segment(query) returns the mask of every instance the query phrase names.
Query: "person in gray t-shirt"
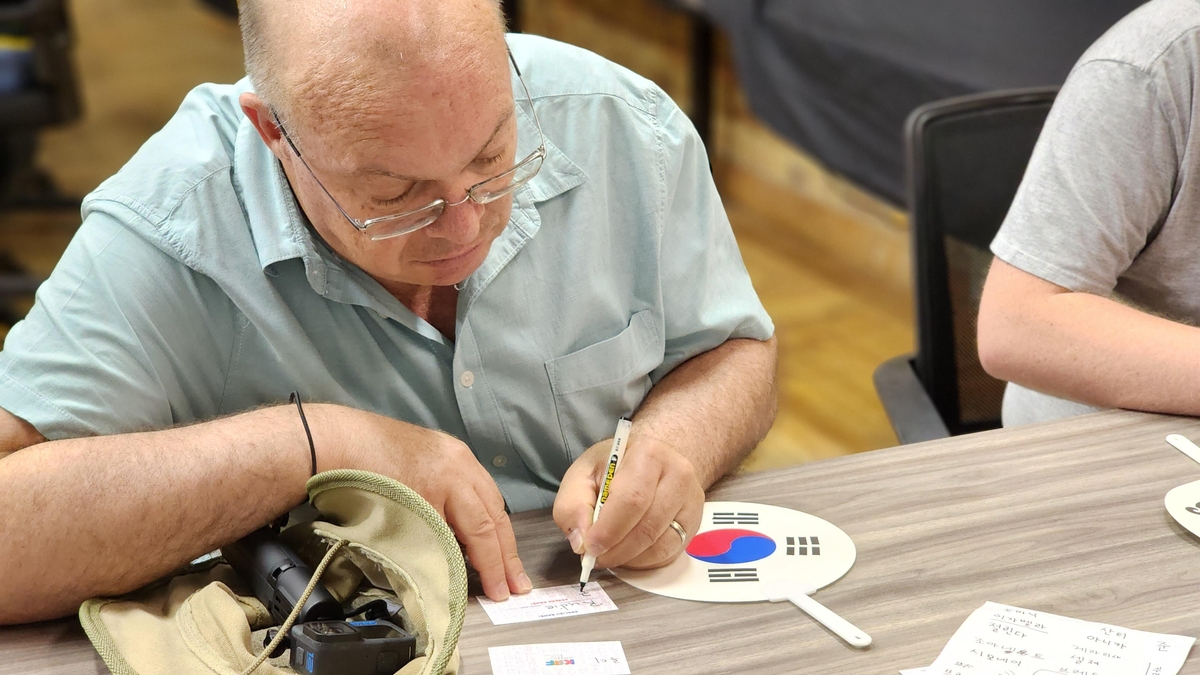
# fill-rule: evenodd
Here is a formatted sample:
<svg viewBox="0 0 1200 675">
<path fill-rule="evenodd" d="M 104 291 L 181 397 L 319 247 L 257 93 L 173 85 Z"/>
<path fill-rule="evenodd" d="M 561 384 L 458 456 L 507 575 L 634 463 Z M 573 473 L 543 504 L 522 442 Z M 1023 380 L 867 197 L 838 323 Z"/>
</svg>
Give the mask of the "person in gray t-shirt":
<svg viewBox="0 0 1200 675">
<path fill-rule="evenodd" d="M 988 372 L 1009 382 L 1002 415 L 1006 426 L 1057 418 L 1103 408 L 1124 408 L 1200 416 L 1200 306 L 1200 107 L 1200 0 L 1153 0 L 1123 19 L 1086 52 L 1067 79 L 1048 118 L 1012 207 L 991 249 L 996 256 L 984 289 L 978 328 L 980 358 Z"/>
</svg>

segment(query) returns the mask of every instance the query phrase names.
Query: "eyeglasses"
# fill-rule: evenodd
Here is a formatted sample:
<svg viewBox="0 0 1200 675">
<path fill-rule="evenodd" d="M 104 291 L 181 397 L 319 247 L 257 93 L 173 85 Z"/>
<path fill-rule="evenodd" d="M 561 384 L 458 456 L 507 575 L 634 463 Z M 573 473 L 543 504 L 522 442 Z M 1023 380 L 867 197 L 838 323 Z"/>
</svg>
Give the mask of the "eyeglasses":
<svg viewBox="0 0 1200 675">
<path fill-rule="evenodd" d="M 481 205 L 490 203 L 509 195 L 532 179 L 539 171 L 546 154 L 544 135 L 536 114 L 531 96 L 510 51 L 509 57 L 522 88 L 540 138 L 539 146 L 535 151 L 509 169 L 500 174 L 470 186 L 462 200 L 451 203 L 439 198 L 422 207 L 396 214 L 359 220 L 349 214 L 322 183 L 305 160 L 276 115 L 275 122 L 292 151 L 342 215 L 358 230 L 367 234 L 374 241 L 405 235 L 421 229 L 433 223 L 450 207 L 461 205 L 468 200 Z"/>
</svg>

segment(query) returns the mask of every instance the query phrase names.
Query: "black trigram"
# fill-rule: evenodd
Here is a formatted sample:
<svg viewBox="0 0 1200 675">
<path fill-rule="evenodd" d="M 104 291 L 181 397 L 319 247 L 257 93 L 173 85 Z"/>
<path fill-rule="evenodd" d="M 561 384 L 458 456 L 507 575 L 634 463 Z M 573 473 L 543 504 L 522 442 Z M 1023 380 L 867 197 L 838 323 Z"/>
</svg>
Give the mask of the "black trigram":
<svg viewBox="0 0 1200 675">
<path fill-rule="evenodd" d="M 751 567 L 747 568 L 734 568 L 727 567 L 723 568 L 710 568 L 708 571 L 708 579 L 710 583 L 725 582 L 754 582 L 759 581 L 756 568 Z"/>
<path fill-rule="evenodd" d="M 714 512 L 712 515 L 712 523 L 715 525 L 732 525 L 736 524 L 745 525 L 755 525 L 759 524 L 759 514 L 755 512 Z"/>
<path fill-rule="evenodd" d="M 820 555 L 820 544 L 817 536 L 807 537 L 802 536 L 798 537 L 792 537 L 790 536 L 786 538 L 786 547 L 785 554 L 790 556 L 795 555 L 809 555 L 809 550 L 811 545 L 811 555 L 815 556 Z"/>
</svg>

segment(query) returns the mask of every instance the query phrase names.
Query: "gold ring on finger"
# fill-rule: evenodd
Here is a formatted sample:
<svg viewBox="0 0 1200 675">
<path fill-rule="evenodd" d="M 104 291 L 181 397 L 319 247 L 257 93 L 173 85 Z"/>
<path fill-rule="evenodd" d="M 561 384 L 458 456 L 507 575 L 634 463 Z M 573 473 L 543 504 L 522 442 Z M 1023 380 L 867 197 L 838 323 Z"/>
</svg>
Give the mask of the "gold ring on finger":
<svg viewBox="0 0 1200 675">
<path fill-rule="evenodd" d="M 669 525 L 680 537 L 683 544 L 686 545 L 688 539 L 688 535 L 684 528 L 676 521 L 672 520 Z"/>
</svg>

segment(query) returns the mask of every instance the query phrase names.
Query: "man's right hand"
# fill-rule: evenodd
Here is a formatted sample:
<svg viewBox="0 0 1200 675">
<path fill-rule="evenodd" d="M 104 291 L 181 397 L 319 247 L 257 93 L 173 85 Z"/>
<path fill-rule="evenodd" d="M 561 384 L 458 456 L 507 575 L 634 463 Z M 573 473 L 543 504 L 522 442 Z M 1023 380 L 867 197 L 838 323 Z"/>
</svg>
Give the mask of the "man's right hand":
<svg viewBox="0 0 1200 675">
<path fill-rule="evenodd" d="M 351 468 L 366 470 L 395 478 L 420 494 L 445 518 L 465 548 L 471 564 L 478 571 L 484 592 L 492 600 L 505 600 L 512 593 L 522 594 L 531 590 L 532 585 L 518 556 L 514 532 L 501 495 L 494 481 L 463 442 L 452 436 L 381 416 L 337 406 L 307 406 L 319 409 L 312 425 L 318 456 L 318 469 Z M 322 428 L 327 419 L 331 425 Z"/>
</svg>

